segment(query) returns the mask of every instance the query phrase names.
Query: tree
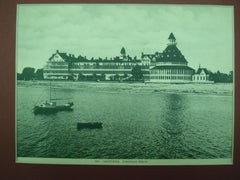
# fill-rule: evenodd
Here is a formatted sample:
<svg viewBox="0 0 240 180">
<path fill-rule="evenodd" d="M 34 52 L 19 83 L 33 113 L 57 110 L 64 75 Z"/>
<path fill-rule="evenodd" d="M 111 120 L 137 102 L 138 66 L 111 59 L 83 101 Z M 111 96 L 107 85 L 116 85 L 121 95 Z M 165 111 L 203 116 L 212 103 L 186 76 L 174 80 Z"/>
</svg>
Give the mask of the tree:
<svg viewBox="0 0 240 180">
<path fill-rule="evenodd" d="M 143 73 L 141 69 L 141 66 L 137 65 L 134 67 L 133 66 L 132 72 L 133 78 L 138 81 L 138 80 L 142 80 L 143 78 Z"/>
<path fill-rule="evenodd" d="M 39 80 L 43 80 L 44 79 L 43 76 L 43 69 L 37 69 L 37 70 L 35 74 L 36 79 Z"/>
<path fill-rule="evenodd" d="M 128 77 L 128 74 L 126 73 L 125 72 L 123 77 L 126 78 Z"/>
<path fill-rule="evenodd" d="M 101 81 L 105 80 L 106 78 L 106 77 L 105 73 L 102 73 L 101 76 Z"/>
<path fill-rule="evenodd" d="M 93 73 L 92 78 L 92 80 L 96 81 L 97 79 L 97 74 L 95 73 Z"/>
<path fill-rule="evenodd" d="M 114 76 L 111 76 L 109 77 L 112 82 L 114 80 Z"/>
<path fill-rule="evenodd" d="M 229 74 L 229 81 L 232 82 L 233 82 L 233 71 L 230 71 Z"/>
<path fill-rule="evenodd" d="M 125 57 L 126 56 L 126 52 L 124 47 L 123 47 L 120 52 L 123 57 Z"/>
<path fill-rule="evenodd" d="M 114 77 L 114 80 L 120 80 L 120 77 L 117 73 Z"/>
<path fill-rule="evenodd" d="M 72 80 L 73 82 L 74 78 L 74 76 L 75 75 L 72 74 L 68 75 L 68 80 Z"/>
<path fill-rule="evenodd" d="M 23 80 L 22 74 L 18 73 L 17 74 L 17 80 Z"/>
<path fill-rule="evenodd" d="M 22 76 L 23 80 L 32 80 L 33 79 L 35 74 L 34 75 L 35 69 L 36 68 L 29 67 L 25 67 L 22 72 Z"/>
<path fill-rule="evenodd" d="M 219 71 L 218 71 L 215 73 L 210 72 L 209 76 L 209 80 L 213 81 L 217 83 L 221 82 L 226 83 L 234 82 L 233 81 L 233 73 L 231 70 L 229 74 L 222 73 Z"/>
<path fill-rule="evenodd" d="M 84 77 L 83 73 L 80 72 L 78 75 L 78 80 L 85 80 L 85 75 Z"/>
</svg>

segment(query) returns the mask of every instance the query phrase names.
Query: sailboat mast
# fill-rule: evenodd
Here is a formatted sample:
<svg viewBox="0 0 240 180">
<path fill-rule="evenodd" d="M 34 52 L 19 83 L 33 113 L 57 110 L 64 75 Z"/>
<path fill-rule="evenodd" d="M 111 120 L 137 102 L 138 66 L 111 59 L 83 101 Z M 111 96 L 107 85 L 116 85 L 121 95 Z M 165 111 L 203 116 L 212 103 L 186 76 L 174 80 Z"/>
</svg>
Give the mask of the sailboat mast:
<svg viewBox="0 0 240 180">
<path fill-rule="evenodd" d="M 51 79 L 50 81 L 50 86 L 49 91 L 50 89 L 50 94 L 49 99 L 50 97 L 49 101 L 51 102 Z"/>
</svg>

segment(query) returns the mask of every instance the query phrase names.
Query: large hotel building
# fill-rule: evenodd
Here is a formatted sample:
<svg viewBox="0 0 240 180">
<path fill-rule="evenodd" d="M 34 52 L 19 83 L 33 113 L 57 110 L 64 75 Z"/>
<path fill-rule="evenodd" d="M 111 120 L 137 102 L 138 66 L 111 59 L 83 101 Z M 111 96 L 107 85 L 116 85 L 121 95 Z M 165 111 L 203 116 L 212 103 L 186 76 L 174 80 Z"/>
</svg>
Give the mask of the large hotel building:
<svg viewBox="0 0 240 180">
<path fill-rule="evenodd" d="M 145 82 L 162 82 L 177 83 L 200 82 L 204 83 L 209 82 L 209 72 L 204 68 L 200 68 L 196 71 L 192 68 L 188 66 L 188 63 L 184 56 L 181 52 L 177 47 L 176 40 L 172 32 L 168 38 L 169 42 L 166 48 L 163 52 L 157 52 L 154 54 L 146 54 L 142 53 L 140 60 L 135 57 L 133 58 L 127 55 L 124 48 L 121 51 L 121 55 L 110 59 L 95 59 L 93 58 L 89 60 L 85 57 L 81 56 L 76 57 L 71 54 L 62 53 L 57 50 L 49 59 L 43 69 L 44 79 L 60 79 L 65 80 L 71 77 L 76 80 L 80 79 L 83 77 L 91 77 L 93 76 L 98 77 L 103 80 L 122 80 L 126 79 L 131 78 L 132 74 L 132 69 L 136 66 L 140 66 L 142 71 Z"/>
</svg>

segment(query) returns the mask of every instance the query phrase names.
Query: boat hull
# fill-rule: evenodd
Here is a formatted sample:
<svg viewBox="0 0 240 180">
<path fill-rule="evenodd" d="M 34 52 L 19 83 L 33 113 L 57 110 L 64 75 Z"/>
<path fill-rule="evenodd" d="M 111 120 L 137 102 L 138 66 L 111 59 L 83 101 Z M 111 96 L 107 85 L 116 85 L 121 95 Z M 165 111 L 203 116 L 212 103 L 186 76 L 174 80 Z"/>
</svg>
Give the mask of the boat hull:
<svg viewBox="0 0 240 180">
<path fill-rule="evenodd" d="M 70 103 L 66 105 L 53 106 L 45 107 L 39 106 L 35 106 L 33 110 L 34 114 L 52 114 L 56 113 L 60 111 L 73 111 L 72 107 L 73 105 L 73 103 Z"/>
<path fill-rule="evenodd" d="M 101 129 L 102 127 L 102 123 L 100 122 L 92 122 L 88 123 L 77 123 L 77 130 L 86 129 Z"/>
</svg>

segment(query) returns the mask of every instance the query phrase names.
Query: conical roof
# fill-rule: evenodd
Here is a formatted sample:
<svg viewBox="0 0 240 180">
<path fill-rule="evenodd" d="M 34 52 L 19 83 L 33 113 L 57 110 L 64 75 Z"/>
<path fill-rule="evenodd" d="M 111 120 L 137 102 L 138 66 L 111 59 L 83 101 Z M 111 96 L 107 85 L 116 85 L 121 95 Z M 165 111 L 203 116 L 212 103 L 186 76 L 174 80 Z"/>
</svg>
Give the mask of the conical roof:
<svg viewBox="0 0 240 180">
<path fill-rule="evenodd" d="M 172 32 L 171 32 L 168 39 L 171 40 L 169 39 L 173 40 L 177 40 L 176 39 L 173 34 Z"/>
<path fill-rule="evenodd" d="M 182 63 L 186 64 L 188 63 L 184 56 L 182 55 L 181 51 L 177 48 L 176 43 L 169 43 L 165 50 L 157 57 L 156 61 L 161 62 L 165 62 L 176 63 L 174 64 L 178 63 Z M 169 38 L 167 38 L 171 41 L 175 41 L 176 39 L 171 31 Z"/>
<path fill-rule="evenodd" d="M 187 60 L 185 58 L 182 54 L 180 50 L 178 49 L 176 45 L 168 45 L 166 48 L 157 59 L 157 61 L 162 62 L 174 62 L 179 63 L 177 62 L 186 63 L 187 65 Z"/>
</svg>

